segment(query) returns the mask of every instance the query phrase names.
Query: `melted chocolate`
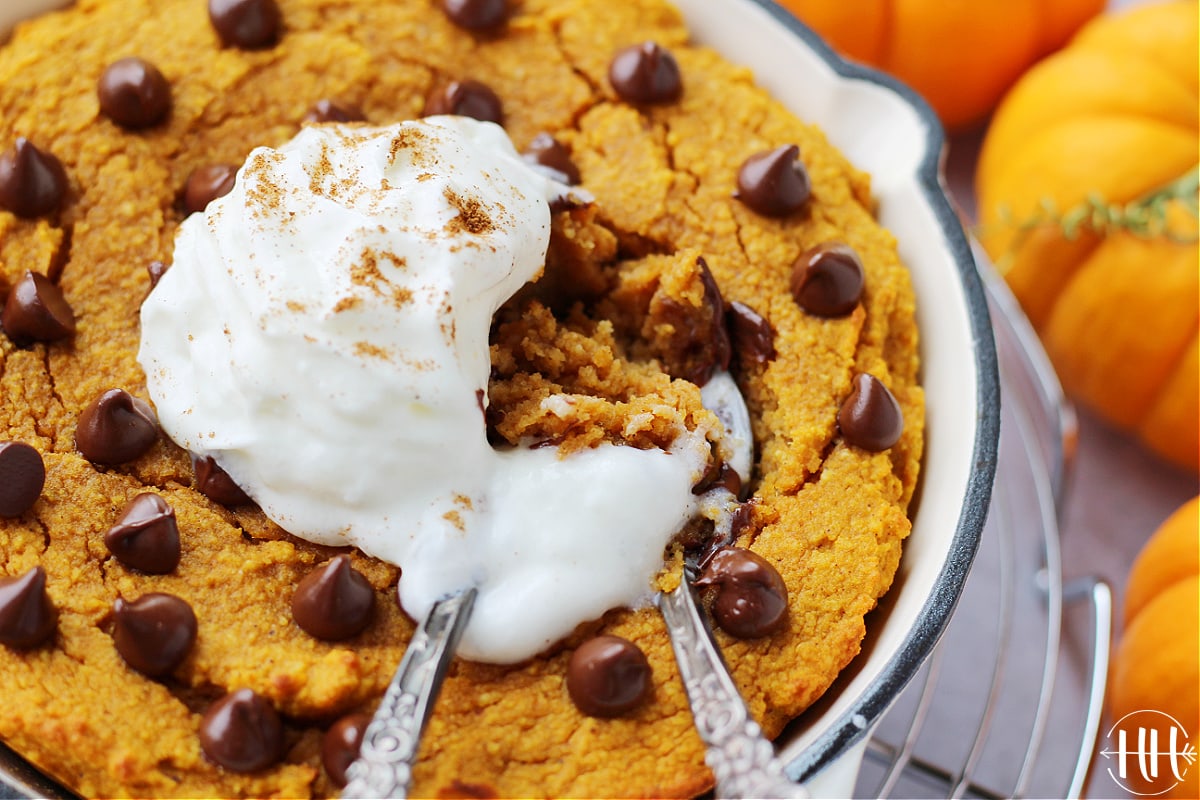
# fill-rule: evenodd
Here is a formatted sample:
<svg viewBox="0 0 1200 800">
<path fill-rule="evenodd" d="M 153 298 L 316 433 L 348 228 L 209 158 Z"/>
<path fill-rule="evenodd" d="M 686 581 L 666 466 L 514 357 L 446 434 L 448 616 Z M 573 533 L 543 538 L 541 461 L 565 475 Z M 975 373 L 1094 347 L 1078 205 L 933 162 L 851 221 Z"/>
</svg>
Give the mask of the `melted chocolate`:
<svg viewBox="0 0 1200 800">
<path fill-rule="evenodd" d="M 117 521 L 106 533 L 104 539 L 109 550 L 124 566 L 151 574 L 168 574 L 177 567 L 181 557 L 181 546 L 179 532 L 173 509 L 161 496 L 146 491 L 134 497 L 125 507 Z"/>
<path fill-rule="evenodd" d="M 130 667 L 150 677 L 158 677 L 169 673 L 183 661 L 191 650 L 197 635 L 197 621 L 191 606 L 185 601 L 173 595 L 162 593 L 149 593 L 130 603 L 119 597 L 113 605 L 113 638 L 116 649 Z"/>
<path fill-rule="evenodd" d="M 744 367 L 751 364 L 766 364 L 775 358 L 776 352 L 774 344 L 775 332 L 770 323 L 750 307 L 737 301 L 731 301 L 726 310 L 726 322 L 734 352 L 740 364 Z"/>
</svg>

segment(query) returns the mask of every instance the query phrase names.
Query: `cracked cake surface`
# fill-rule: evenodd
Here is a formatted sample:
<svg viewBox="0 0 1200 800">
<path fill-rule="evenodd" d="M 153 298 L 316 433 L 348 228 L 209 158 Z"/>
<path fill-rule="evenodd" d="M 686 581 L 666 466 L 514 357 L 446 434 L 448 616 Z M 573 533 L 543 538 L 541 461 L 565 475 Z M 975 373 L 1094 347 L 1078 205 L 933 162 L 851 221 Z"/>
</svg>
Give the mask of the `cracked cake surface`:
<svg viewBox="0 0 1200 800">
<path fill-rule="evenodd" d="M 659 0 L 519 0 L 499 27 L 470 31 L 429 0 L 280 0 L 278 41 L 249 48 L 224 43 L 202 0 L 79 0 L 74 7 L 24 23 L 0 50 L 0 150 L 23 138 L 62 162 L 66 194 L 53 212 L 29 215 L 0 208 L 0 299 L 11 298 L 29 271 L 56 285 L 74 316 L 74 331 L 48 342 L 0 334 L 0 441 L 31 445 L 44 463 L 44 485 L 31 507 L 0 516 L 0 580 L 43 569 L 55 631 L 36 647 L 0 645 L 0 740 L 83 796 L 331 796 L 339 790 L 322 761 L 323 737 L 340 718 L 374 709 L 415 627 L 395 601 L 402 570 L 351 549 L 318 546 L 287 534 L 252 505 L 217 502 L 201 491 L 190 455 L 161 434 L 134 459 L 105 464 L 81 453 L 80 417 L 109 389 L 150 400 L 138 353 L 139 311 L 155 269 L 170 268 L 176 230 L 188 211 L 189 176 L 212 165 L 240 165 L 255 146 L 279 146 L 295 135 L 318 104 L 334 101 L 376 126 L 421 117 L 453 81 L 484 81 L 501 104 L 503 128 L 522 152 L 545 132 L 564 146 L 592 203 L 555 210 L 545 273 L 501 307 L 492 329 L 487 434 L 498 448 L 543 441 L 568 454 L 606 442 L 665 449 L 677 431 L 713 428 L 698 387 L 724 358 L 750 410 L 756 452 L 733 542 L 773 564 L 787 587 L 787 621 L 770 635 L 741 639 L 717 630 L 718 643 L 752 712 L 771 736 L 820 697 L 862 646 L 866 615 L 893 583 L 918 475 L 924 425 L 912 288 L 892 237 L 874 220 L 869 178 L 756 85 L 751 72 L 692 42 L 678 12 Z M 422 742 L 414 796 L 692 796 L 712 786 L 661 618 L 651 608 L 617 608 L 534 658 L 513 666 L 455 661 Z M 584 714 L 565 687 L 572 651 L 601 632 L 634 642 L 651 666 L 647 701 L 611 719 Z M 182 597 L 195 613 L 198 631 L 187 657 L 156 679 L 133 669 L 113 644 L 121 621 L 113 606 L 151 593 Z M 282 756 L 269 766 L 242 771 L 221 767 L 205 754 L 199 733 L 216 701 L 239 688 L 263 697 L 282 719 Z M 370 624 L 340 641 L 319 640 L 298 626 L 291 601 L 305 575 L 342 554 L 375 594 Z M 792 288 L 794 263 L 829 241 L 847 244 L 861 260 L 865 288 L 849 312 L 820 316 L 800 306 Z M 160 574 L 126 565 L 105 541 L 132 501 L 147 492 L 166 500 L 178 531 L 178 565 Z M 96 87 L 109 64 L 131 55 L 155 65 L 171 88 L 166 118 L 137 128 L 115 123 L 102 108 Z M 812 191 L 802 208 L 782 216 L 763 215 L 737 187 L 739 170 L 749 157 L 786 144 L 797 145 Z M 650 40 L 677 60 L 683 91 L 669 102 L 633 103 L 614 88 L 609 68 L 615 53 Z M 863 373 L 886 385 L 904 420 L 894 444 L 876 450 L 851 443 L 837 415 Z M 569 414 L 546 398 L 570 396 Z M 677 563 L 658 580 L 679 580 Z"/>
</svg>

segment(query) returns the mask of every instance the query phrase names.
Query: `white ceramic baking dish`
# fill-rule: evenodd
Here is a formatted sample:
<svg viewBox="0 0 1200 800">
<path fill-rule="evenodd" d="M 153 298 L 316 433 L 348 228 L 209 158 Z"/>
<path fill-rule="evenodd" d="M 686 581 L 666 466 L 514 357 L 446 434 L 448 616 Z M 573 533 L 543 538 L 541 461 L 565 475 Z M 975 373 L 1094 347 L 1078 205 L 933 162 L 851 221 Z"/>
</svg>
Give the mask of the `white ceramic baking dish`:
<svg viewBox="0 0 1200 800">
<path fill-rule="evenodd" d="M 696 40 L 753 69 L 759 82 L 801 118 L 818 124 L 855 165 L 871 174 L 881 222 L 895 234 L 902 258 L 912 271 L 921 339 L 922 378 L 927 400 L 927 442 L 912 531 L 892 590 L 869 620 L 863 651 L 821 702 L 791 725 L 777 744 L 790 774 L 819 795 L 848 796 L 867 733 L 927 657 L 949 619 L 966 578 L 984 524 L 995 469 L 999 424 L 999 383 L 987 307 L 970 248 L 941 180 L 943 133 L 934 113 L 914 92 L 886 75 L 842 60 L 813 33 L 770 0 L 675 0 L 687 19 Z M 61 795 L 64 791 L 0 746 L 0 797 Z M 0 42 L 15 21 L 66 4 L 61 0 L 4 0 L 0 5 Z"/>
</svg>

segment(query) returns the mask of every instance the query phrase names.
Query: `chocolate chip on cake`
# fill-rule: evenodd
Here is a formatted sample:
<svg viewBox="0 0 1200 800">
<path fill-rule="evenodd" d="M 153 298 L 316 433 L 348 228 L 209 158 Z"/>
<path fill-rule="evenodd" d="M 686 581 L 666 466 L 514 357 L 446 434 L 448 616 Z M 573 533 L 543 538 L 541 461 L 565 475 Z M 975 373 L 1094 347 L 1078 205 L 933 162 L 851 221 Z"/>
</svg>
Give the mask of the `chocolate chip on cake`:
<svg viewBox="0 0 1200 800">
<path fill-rule="evenodd" d="M 0 644 L 17 649 L 31 648 L 43 643 L 53 636 L 57 622 L 57 613 L 46 591 L 46 572 L 41 566 L 37 566 L 19 576 L 0 578 Z"/>
<path fill-rule="evenodd" d="M 669 296 L 663 296 L 657 314 L 672 327 L 662 358 L 672 376 L 690 381 L 698 386 L 704 386 L 714 373 L 728 368 L 732 352 L 729 336 L 725 324 L 724 303 L 718 286 L 705 260 L 698 257 L 696 268 L 704 290 L 701 306 L 686 305 Z"/>
<path fill-rule="evenodd" d="M 0 155 L 0 207 L 22 218 L 33 218 L 49 214 L 59 209 L 65 197 L 68 186 L 66 173 L 60 161 L 52 154 L 38 148 L 25 138 L 19 137 L 11 149 Z"/>
<path fill-rule="evenodd" d="M 329 99 L 323 99 L 316 102 L 308 112 L 303 119 L 303 123 L 340 123 L 365 121 L 365 115 L 358 107 L 348 104 Z"/>
<path fill-rule="evenodd" d="M 235 772 L 252 772 L 270 767 L 282 759 L 284 752 L 283 724 L 278 714 L 267 700 L 249 689 L 240 689 L 227 694 L 210 706 L 202 719 L 199 732 L 202 750 L 208 759 L 218 765 Z"/>
<path fill-rule="evenodd" d="M 787 616 L 787 588 L 777 570 L 761 556 L 749 550 L 740 548 L 728 548 L 715 553 L 694 585 L 715 587 L 715 596 L 712 606 L 713 619 L 721 629 L 735 637 L 745 639 L 762 637 L 776 632 L 785 624 Z"/>
<path fill-rule="evenodd" d="M 118 597 L 113 606 L 113 638 L 116 649 L 130 667 L 150 677 L 157 677 L 168 674 L 186 658 L 194 643 L 197 633 L 197 621 L 191 606 L 181 598 L 165 593 L 148 593 L 131 602 Z"/>
<path fill-rule="evenodd" d="M 860 373 L 855 376 L 851 393 L 843 403 L 837 415 L 837 421 L 840 432 L 847 443 L 871 451 L 881 451 L 892 447 L 899 439 L 903 432 L 903 415 L 897 400 L 883 383 L 869 373 Z"/>
<path fill-rule="evenodd" d="M 652 688 L 650 666 L 644 654 L 636 644 L 623 638 L 610 635 L 601 635 L 584 642 L 574 651 L 569 662 L 566 682 L 568 691 L 575 705 L 585 714 L 595 717 L 615 717 L 635 709 L 649 698 Z"/>
<path fill-rule="evenodd" d="M 27 270 L 24 275 L 12 288 L 0 313 L 0 325 L 11 340 L 18 345 L 24 345 L 34 342 L 54 342 L 70 337 L 75 333 L 76 327 L 75 317 L 60 288 L 43 275 Z"/>
<path fill-rule="evenodd" d="M 470 117 L 479 120 L 502 124 L 503 120 L 503 111 L 501 101 L 492 89 L 482 82 L 470 79 L 451 82 L 435 91 L 427 100 L 423 116 L 454 115 Z"/>
<path fill-rule="evenodd" d="M 22 442 L 0 441 L 0 517 L 13 518 L 21 516 L 35 504 L 43 489 L 46 475 L 44 463 L 41 454 L 32 446 Z"/>
<path fill-rule="evenodd" d="M 774 344 L 775 332 L 770 323 L 749 306 L 738 301 L 732 301 L 727 305 L 725 317 L 733 350 L 739 362 L 743 365 L 768 363 L 775 358 L 776 353 Z"/>
<path fill-rule="evenodd" d="M 608 76 L 611 85 L 621 99 L 632 104 L 649 105 L 673 103 L 682 96 L 683 88 L 682 78 L 677 61 L 669 51 L 653 41 L 648 41 L 621 49 L 610 61 Z"/>
<path fill-rule="evenodd" d="M 156 415 L 148 403 L 120 389 L 111 389 L 104 392 L 89 404 L 79 416 L 75 437 L 76 447 L 84 457 L 96 464 L 113 465 L 129 462 L 144 454 L 157 440 L 159 428 Z"/>
<path fill-rule="evenodd" d="M 238 166 L 223 163 L 207 165 L 196 169 L 188 176 L 183 195 L 183 206 L 185 213 L 190 214 L 204 211 L 212 201 L 229 193 L 234 187 Z"/>
<path fill-rule="evenodd" d="M 757 213 L 771 217 L 784 217 L 800 209 L 811 195 L 811 184 L 807 170 L 799 158 L 799 148 L 795 145 L 786 145 L 750 156 L 739 169 L 735 197 Z"/>
<path fill-rule="evenodd" d="M 282 27 L 282 15 L 275 0 L 209 0 L 208 5 L 209 20 L 223 45 L 248 50 L 271 47 L 278 41 Z"/>
<path fill-rule="evenodd" d="M 794 263 L 790 284 L 793 297 L 802 308 L 813 315 L 824 317 L 844 316 L 854 310 L 861 299 L 865 282 L 864 268 L 856 250 L 841 242 L 829 242 L 811 248 L 800 255 Z"/>
<path fill-rule="evenodd" d="M 577 166 L 573 162 L 570 151 L 549 133 L 543 132 L 534 137 L 522 155 L 526 161 L 552 173 L 553 177 L 561 183 L 569 185 L 578 185 L 582 179 Z"/>
<path fill-rule="evenodd" d="M 125 507 L 117 521 L 106 533 L 104 539 L 109 550 L 124 566 L 151 574 L 167 574 L 177 567 L 181 557 L 180 536 L 173 508 L 158 494 L 146 492 L 136 496 Z"/>
<path fill-rule="evenodd" d="M 105 69 L 98 82 L 97 91 L 101 111 L 114 122 L 127 129 L 136 130 L 154 126 L 165 119 L 171 108 L 171 88 L 166 78 L 155 65 L 139 57 L 127 57 L 114 62 Z"/>
<path fill-rule="evenodd" d="M 195 481 L 194 488 L 216 502 L 229 507 L 250 504 L 252 500 L 217 463 L 212 457 L 199 457 L 192 453 L 191 458 Z"/>
<path fill-rule="evenodd" d="M 371 720 L 371 716 L 364 713 L 353 713 L 340 718 L 327 730 L 322 739 L 321 756 L 323 766 L 331 781 L 336 787 L 341 788 L 347 784 L 346 771 L 358 756 L 365 731 Z"/>
<path fill-rule="evenodd" d="M 482 31 L 497 28 L 507 21 L 509 11 L 507 0 L 441 0 L 440 4 L 447 17 L 456 25 L 467 30 Z"/>
<path fill-rule="evenodd" d="M 306 575 L 299 583 L 293 596 L 291 607 L 294 619 L 301 628 L 314 637 L 328 641 L 338 641 L 359 634 L 370 622 L 374 611 L 375 595 L 370 584 L 363 575 L 351 567 L 349 556 L 340 555 Z"/>
</svg>

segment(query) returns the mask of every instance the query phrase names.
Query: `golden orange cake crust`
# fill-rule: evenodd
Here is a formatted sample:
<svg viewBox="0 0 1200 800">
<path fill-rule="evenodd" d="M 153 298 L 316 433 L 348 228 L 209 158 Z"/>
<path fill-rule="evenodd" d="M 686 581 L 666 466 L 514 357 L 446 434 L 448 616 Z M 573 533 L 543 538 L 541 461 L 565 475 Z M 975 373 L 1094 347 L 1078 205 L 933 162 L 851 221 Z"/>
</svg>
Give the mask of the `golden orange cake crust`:
<svg viewBox="0 0 1200 800">
<path fill-rule="evenodd" d="M 95 466 L 75 447 L 78 415 L 105 389 L 120 388 L 147 400 L 138 360 L 138 308 L 150 288 L 147 265 L 170 260 L 189 174 L 208 164 L 240 164 L 255 145 L 280 146 L 318 100 L 355 105 L 372 124 L 420 117 L 429 98 L 450 80 L 484 80 L 503 102 L 504 125 L 519 150 L 549 131 L 568 149 L 595 204 L 556 212 L 546 274 L 499 313 L 492 337 L 491 429 L 497 443 L 536 439 L 579 449 L 608 439 L 640 447 L 666 447 L 677 428 L 711 424 L 697 388 L 684 378 L 697 356 L 679 350 L 680 321 L 703 305 L 706 264 L 726 303 L 744 303 L 770 322 L 775 357 L 761 363 L 736 353 L 732 369 L 753 416 L 756 457 L 748 524 L 736 542 L 767 559 L 783 577 L 790 597 L 782 631 L 754 640 L 718 633 L 719 644 L 754 715 L 771 735 L 817 700 L 860 649 L 866 615 L 890 586 L 909 528 L 924 433 L 913 294 L 892 237 L 874 221 L 869 179 L 838 154 L 815 127 L 798 120 L 756 86 L 748 71 L 691 42 L 678 13 L 660 0 L 520 0 L 498 31 L 471 33 L 452 23 L 432 0 L 279 0 L 284 30 L 275 46 L 255 49 L 221 46 L 202 0 L 80 0 L 73 8 L 24 24 L 0 50 L 0 151 L 23 136 L 63 163 L 69 189 L 60 211 L 27 219 L 0 209 L 0 299 L 31 269 L 59 285 L 78 322 L 73 337 L 51 343 L 0 341 L 0 440 L 27 443 L 43 454 L 47 481 L 33 508 L 0 522 L 0 579 L 42 566 L 58 627 L 48 643 L 28 649 L 0 646 L 0 740 L 83 796 L 330 796 L 337 792 L 320 763 L 321 736 L 336 718 L 375 707 L 414 627 L 394 601 L 400 570 L 352 551 L 338 551 L 291 538 L 251 506 L 228 509 L 195 490 L 187 454 L 162 436 L 141 458 L 116 466 Z M 711 783 L 661 619 L 653 609 L 616 609 L 533 661 L 511 667 L 458 662 L 452 668 L 422 745 L 415 796 L 693 796 Z M 597 632 L 615 633 L 638 644 L 653 668 L 651 698 L 631 713 L 607 720 L 583 715 L 564 687 L 568 657 L 577 644 Z M 155 680 L 129 669 L 112 645 L 113 603 L 152 592 L 168 592 L 190 603 L 198 620 L 196 642 L 178 668 Z M 213 764 L 202 754 L 198 732 L 203 712 L 228 690 L 252 688 L 284 716 L 286 757 L 268 769 L 238 774 Z M 339 552 L 346 552 L 376 593 L 376 614 L 365 631 L 340 643 L 313 639 L 294 623 L 289 601 L 301 577 Z M 178 568 L 153 576 L 121 565 L 103 538 L 131 498 L 146 490 L 161 495 L 175 509 L 182 547 Z M 862 256 L 867 288 L 853 311 L 837 318 L 807 314 L 794 300 L 789 284 L 793 262 L 810 247 L 835 240 L 849 244 Z M 750 155 L 788 143 L 797 145 L 813 186 L 806 208 L 783 218 L 761 216 L 733 195 L 739 167 Z M 136 131 L 118 126 L 100 112 L 96 89 L 101 73 L 113 60 L 134 54 L 157 66 L 171 88 L 167 120 Z M 675 103 L 633 106 L 616 95 L 606 73 L 614 52 L 651 39 L 678 61 L 684 92 Z M 859 372 L 877 377 L 903 411 L 904 432 L 895 446 L 873 453 L 843 441 L 835 416 Z M 561 391 L 578 397 L 574 419 L 549 415 L 540 400 Z"/>
</svg>

